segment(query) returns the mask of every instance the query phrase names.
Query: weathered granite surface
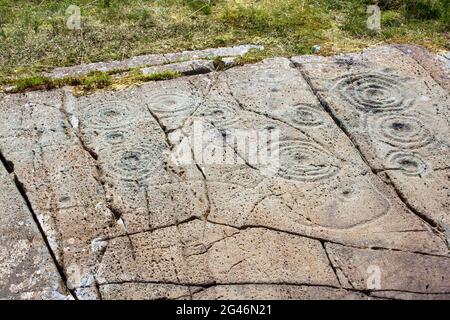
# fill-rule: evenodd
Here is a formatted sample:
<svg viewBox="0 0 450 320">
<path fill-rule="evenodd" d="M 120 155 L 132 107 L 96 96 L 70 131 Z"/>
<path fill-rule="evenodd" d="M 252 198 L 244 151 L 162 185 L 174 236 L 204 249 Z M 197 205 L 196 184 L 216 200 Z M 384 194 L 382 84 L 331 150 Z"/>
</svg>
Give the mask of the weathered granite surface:
<svg viewBox="0 0 450 320">
<path fill-rule="evenodd" d="M 0 206 L 1 210 L 0 223 L 0 299 L 70 299 L 71 295 L 65 288 L 63 281 L 50 254 L 25 201 L 22 197 L 14 182 L 14 177 L 7 172 L 6 168 L 0 165 Z"/>
<path fill-rule="evenodd" d="M 229 58 L 243 55 L 253 49 L 258 50 L 263 50 L 263 46 L 253 45 L 241 45 L 233 47 L 226 47 L 201 50 L 185 51 L 177 53 L 159 54 L 152 54 L 132 57 L 121 61 L 101 62 L 92 63 L 68 67 L 63 67 L 57 68 L 44 74 L 47 76 L 53 78 L 62 78 L 70 76 L 78 76 L 85 75 L 94 71 L 101 71 L 105 72 L 119 70 L 125 70 L 135 68 L 157 66 L 168 64 L 178 63 L 187 60 L 191 60 L 208 59 L 216 57 L 222 57 Z"/>
<path fill-rule="evenodd" d="M 179 72 L 184 75 L 202 74 L 211 72 L 215 70 L 214 64 L 212 60 L 190 60 L 186 61 L 177 63 L 171 63 L 159 66 L 155 66 L 144 68 L 142 68 L 142 74 L 146 75 L 158 73 L 166 71 L 175 71 Z"/>
<path fill-rule="evenodd" d="M 339 57 L 317 58 L 314 63 L 304 62 L 303 58 L 293 58 L 310 82 L 325 107 L 329 109 L 338 122 L 349 135 L 371 167 L 373 171 L 393 185 L 400 198 L 420 217 L 450 235 L 450 129 L 450 106 L 448 82 L 437 76 L 437 70 L 443 70 L 438 75 L 448 72 L 448 68 L 437 60 L 429 60 L 425 63 L 419 62 L 427 58 L 424 54 L 417 58 L 419 49 L 405 53 L 395 47 L 381 47 L 358 54 Z"/>
<path fill-rule="evenodd" d="M 12 208 L 6 217 L 35 216 L 67 286 L 77 299 L 400 299 L 447 299 L 450 293 L 450 262 L 446 231 L 450 224 L 449 163 L 449 92 L 436 75 L 444 73 L 446 66 L 429 54 L 420 59 L 395 47 L 380 47 L 356 54 L 325 58 L 316 56 L 267 59 L 260 63 L 165 81 L 152 82 L 118 91 L 102 92 L 76 98 L 68 88 L 46 92 L 32 92 L 0 96 L 0 149 L 3 164 L 10 167 L 23 192 L 11 184 L 4 188 L 1 209 L 28 201 L 33 212 Z M 9 281 L 8 274 L 0 270 L 0 284 Z M 269 151 L 279 150 L 266 159 L 254 158 Z M 54 278 L 45 278 L 43 287 L 52 287 Z M 1 249 L 12 246 L 6 236 Z M 38 292 L 22 298 L 41 298 Z M 205 58 L 206 53 L 200 52 L 194 58 Z M 270 133 L 268 137 L 249 133 Z M 47 251 L 38 257 L 48 259 Z M 5 230 L 16 230 L 9 223 Z M 170 58 L 179 60 L 183 53 Z"/>
<path fill-rule="evenodd" d="M 434 55 L 428 51 L 424 48 L 416 46 L 408 45 L 397 45 L 396 47 L 404 53 L 411 57 L 420 64 L 420 66 L 426 70 L 433 78 L 441 86 L 448 91 L 450 91 L 450 52 L 442 56 L 440 55 Z"/>
</svg>

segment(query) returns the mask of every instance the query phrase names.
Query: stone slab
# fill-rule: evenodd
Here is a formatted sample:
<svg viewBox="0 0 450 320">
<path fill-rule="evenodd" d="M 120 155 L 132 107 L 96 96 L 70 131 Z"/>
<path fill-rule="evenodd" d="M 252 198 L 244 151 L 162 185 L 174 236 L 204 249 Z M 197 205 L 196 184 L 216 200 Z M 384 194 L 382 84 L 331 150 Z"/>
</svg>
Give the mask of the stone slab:
<svg viewBox="0 0 450 320">
<path fill-rule="evenodd" d="M 441 297 L 447 293 L 448 249 L 443 233 L 429 223 L 438 217 L 447 200 L 445 173 L 448 157 L 448 93 L 411 57 L 396 48 L 384 47 L 358 54 L 327 58 L 314 56 L 268 59 L 258 63 L 217 72 L 143 84 L 116 91 L 100 91 L 84 96 L 74 96 L 68 88 L 51 91 L 4 95 L 0 100 L 0 151 L 6 162 L 11 163 L 61 268 L 80 299 L 176 299 L 238 297 L 310 299 L 323 297 L 338 299 Z M 390 97 L 390 108 L 410 108 L 414 114 L 401 115 L 406 128 L 421 128 L 412 141 L 396 136 L 392 139 L 388 124 L 393 122 L 374 112 L 373 119 L 363 113 L 367 105 L 360 106 L 340 94 L 355 95 L 352 88 L 331 93 L 337 77 L 342 82 L 349 72 L 371 74 L 360 82 L 377 79 L 372 94 L 383 94 L 384 83 L 396 83 L 398 96 Z M 425 174 L 416 175 L 385 165 L 385 154 L 395 150 L 395 144 L 417 147 L 428 165 Z M 367 262 L 377 260 L 387 274 L 379 290 L 367 289 Z M 257 158 L 270 150 L 279 150 L 278 157 Z M 386 55 L 393 55 L 397 61 L 386 67 Z M 390 276 L 405 267 L 405 278 Z M 419 264 L 426 265 L 431 272 L 417 271 Z M 416 109 L 415 97 L 427 108 Z M 384 128 L 384 135 L 370 136 Z M 424 126 L 414 126 L 423 117 Z M 358 262 L 366 268 L 355 269 Z"/>
<path fill-rule="evenodd" d="M 405 54 L 411 57 L 419 63 L 433 78 L 437 82 L 450 93 L 450 52 L 443 56 L 439 55 L 434 55 L 422 47 L 404 44 L 395 46 Z"/>
<path fill-rule="evenodd" d="M 13 96 L 7 96 L 2 102 L 1 122 L 9 126 L 3 126 L 0 135 L 1 144 L 0 149 L 6 160 L 14 165 L 14 172 L 22 185 L 52 249 L 61 267 L 67 275 L 68 280 L 74 288 L 81 286 L 88 286 L 94 282 L 91 269 L 95 267 L 95 260 L 101 247 L 93 240 L 106 234 L 122 234 L 121 227 L 114 223 L 114 216 L 106 202 L 102 186 L 97 179 L 98 174 L 94 160 L 84 148 L 74 133 L 67 115 L 60 108 L 66 97 L 63 90 L 43 93 L 35 92 Z"/>
<path fill-rule="evenodd" d="M 387 178 L 407 204 L 432 225 L 438 225 L 441 230 L 448 233 L 450 222 L 450 182 L 449 178 L 450 152 L 450 107 L 448 83 L 436 73 L 450 70 L 429 54 L 425 55 L 422 50 L 403 47 L 401 51 L 395 47 L 381 47 L 367 50 L 360 54 L 354 54 L 325 58 L 316 58 L 312 64 L 301 57 L 292 59 L 303 71 L 326 106 L 334 115 L 368 162 L 374 171 Z"/>
<path fill-rule="evenodd" d="M 450 267 L 450 257 L 442 257 L 428 256 L 411 253 L 379 250 L 361 249 L 351 248 L 334 244 L 326 244 L 326 248 L 334 267 L 340 271 L 341 283 L 348 283 L 344 287 L 356 289 L 362 289 L 368 287 L 367 281 L 372 281 L 368 274 L 378 277 L 378 280 L 373 277 L 373 281 L 379 280 L 379 284 L 373 283 L 375 290 L 390 291 L 401 293 L 406 293 L 443 294 L 448 296 L 450 292 L 450 284 L 448 271 Z M 375 286 L 379 286 L 378 290 Z"/>
<path fill-rule="evenodd" d="M 182 300 L 191 299 L 193 294 L 201 288 L 171 284 L 134 283 L 126 283 L 124 284 L 109 284 L 100 286 L 103 299 L 112 300 L 159 300 L 163 299 L 178 300 Z"/>
<path fill-rule="evenodd" d="M 287 285 L 228 285 L 214 286 L 193 294 L 193 299 L 222 300 L 231 300 L 235 299 L 250 300 L 370 300 L 371 298 L 363 294 L 346 290 L 322 287 Z"/>
<path fill-rule="evenodd" d="M 1 210 L 0 221 L 0 299 L 24 299 L 31 300 L 54 299 L 59 300 L 72 298 L 63 282 L 45 243 L 27 206 L 13 180 L 13 176 L 8 174 L 4 166 L 0 163 L 0 206 Z"/>
<path fill-rule="evenodd" d="M 183 62 L 167 64 L 160 66 L 154 66 L 141 69 L 143 74 L 146 75 L 164 72 L 165 71 L 175 71 L 185 75 L 202 74 L 211 72 L 215 70 L 214 62 L 210 60 L 191 60 Z"/>
<path fill-rule="evenodd" d="M 254 228 L 240 231 L 233 228 L 219 226 L 198 220 L 176 226 L 110 240 L 98 272 L 99 284 L 141 281 L 152 282 L 182 283 L 192 285 L 205 285 L 215 283 L 263 283 L 267 282 L 282 283 L 309 283 L 319 285 L 338 285 L 326 255 L 319 241 L 259 228 Z"/>
<path fill-rule="evenodd" d="M 118 70 L 125 70 L 135 68 L 150 66 L 155 66 L 179 62 L 185 60 L 193 60 L 206 59 L 214 57 L 230 57 L 243 55 L 252 49 L 261 50 L 265 49 L 261 46 L 255 45 L 239 45 L 239 46 L 208 49 L 202 50 L 184 51 L 179 53 L 159 54 L 153 54 L 137 56 L 120 61 L 102 62 L 98 62 L 74 66 L 56 68 L 50 72 L 49 72 L 44 75 L 53 78 L 62 78 L 72 76 L 79 76 L 86 75 L 91 72 L 96 71 L 108 72 Z"/>
<path fill-rule="evenodd" d="M 253 45 L 241 45 L 230 47 L 225 47 L 215 48 L 200 50 L 186 51 L 175 53 L 164 54 L 164 57 L 170 62 L 174 62 L 183 60 L 206 59 L 216 57 L 232 57 L 243 56 L 251 50 L 264 50 L 264 47 L 259 45 Z"/>
<path fill-rule="evenodd" d="M 210 178 L 209 186 L 212 208 L 208 217 L 211 221 L 240 227 L 258 225 L 334 241 L 340 241 L 362 247 L 375 246 L 427 251 L 435 246 L 434 240 L 424 240 L 421 244 L 429 243 L 429 249 L 411 247 L 412 243 L 406 238 L 419 236 L 399 230 L 424 230 L 424 225 L 406 210 L 385 184 L 372 173 L 350 141 L 322 108 L 298 70 L 292 67 L 287 59 L 274 59 L 255 65 L 232 69 L 219 76 L 217 86 L 234 98 L 235 102 L 226 103 L 236 111 L 227 116 L 232 119 L 224 123 L 251 130 L 272 127 L 280 130 L 282 172 L 272 177 L 264 176 L 244 164 L 241 168 L 205 167 L 205 175 Z M 307 154 L 305 168 L 295 165 L 296 153 Z M 317 165 L 328 169 L 317 172 L 308 166 L 309 161 L 319 161 Z M 241 203 L 237 195 L 248 194 Z M 440 247 L 441 253 L 447 252 L 445 248 Z M 246 181 L 242 184 L 242 177 L 247 177 Z M 428 237 L 429 233 L 424 231 L 423 236 Z"/>
<path fill-rule="evenodd" d="M 187 299 L 204 300 L 311 300 L 366 300 L 377 299 L 357 292 L 348 290 L 314 286 L 258 284 L 226 285 L 216 285 L 204 288 L 200 287 L 193 287 L 168 284 L 136 283 L 130 283 L 126 284 L 117 284 L 101 286 L 102 296 L 105 299 L 111 299 L 118 300 L 125 299 L 142 300 L 165 299 L 174 299 L 183 300 Z"/>
</svg>

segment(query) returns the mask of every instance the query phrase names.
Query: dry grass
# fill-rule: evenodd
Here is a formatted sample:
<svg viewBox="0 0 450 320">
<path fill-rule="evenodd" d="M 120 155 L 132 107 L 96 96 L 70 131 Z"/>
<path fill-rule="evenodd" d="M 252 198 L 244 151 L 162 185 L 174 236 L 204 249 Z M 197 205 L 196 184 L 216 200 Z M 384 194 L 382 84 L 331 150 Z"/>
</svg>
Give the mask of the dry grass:
<svg viewBox="0 0 450 320">
<path fill-rule="evenodd" d="M 145 53 L 162 53 L 193 49 L 251 43 L 264 45 L 267 49 L 265 56 L 286 56 L 309 53 L 313 45 L 318 44 L 322 46 L 322 54 L 353 51 L 378 43 L 405 42 L 425 45 L 433 50 L 449 50 L 449 23 L 440 6 L 448 4 L 448 0 L 383 0 L 383 30 L 377 34 L 365 29 L 366 6 L 374 1 L 353 0 L 147 0 L 0 0 L 0 83 L 14 83 L 25 77 L 36 77 L 39 72 L 58 66 L 64 66 L 90 62 L 118 59 Z M 66 8 L 71 4 L 79 5 L 82 15 L 82 30 L 69 30 L 66 26 Z M 406 2 L 433 3 L 430 6 L 403 7 Z"/>
</svg>

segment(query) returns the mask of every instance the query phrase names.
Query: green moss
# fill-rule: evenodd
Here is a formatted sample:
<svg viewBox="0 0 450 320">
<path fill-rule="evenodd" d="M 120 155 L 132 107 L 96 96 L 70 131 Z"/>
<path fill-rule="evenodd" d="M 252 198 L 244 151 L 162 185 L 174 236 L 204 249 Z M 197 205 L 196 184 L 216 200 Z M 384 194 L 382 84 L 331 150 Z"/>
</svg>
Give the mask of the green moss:
<svg viewBox="0 0 450 320">
<path fill-rule="evenodd" d="M 259 62 L 260 61 L 267 57 L 267 55 L 265 51 L 254 49 L 251 50 L 245 54 L 236 58 L 234 62 L 235 65 L 241 65 L 246 64 Z"/>
<path fill-rule="evenodd" d="M 51 80 L 52 82 L 52 86 L 56 88 L 59 88 L 65 86 L 77 86 L 82 84 L 83 77 L 64 77 L 66 78 L 59 79 L 55 79 Z"/>
<path fill-rule="evenodd" d="M 15 87 L 11 91 L 15 93 L 27 91 L 38 90 L 48 90 L 58 88 L 65 86 L 82 86 L 86 90 L 92 90 L 97 89 L 104 88 L 111 85 L 112 81 L 111 76 L 108 74 L 100 72 L 95 72 L 83 77 L 67 77 L 59 79 L 52 79 L 47 77 L 39 76 L 35 76 L 24 78 L 19 79 L 14 83 Z"/>
<path fill-rule="evenodd" d="M 157 72 L 153 73 L 144 75 L 142 72 L 139 74 L 132 75 L 132 79 L 136 81 L 144 82 L 153 81 L 167 80 L 176 78 L 182 76 L 182 73 L 181 73 L 177 71 L 169 70 L 165 70 L 167 71 Z"/>
<path fill-rule="evenodd" d="M 64 87 L 65 86 L 78 86 L 78 91 L 87 92 L 107 88 L 116 85 L 130 85 L 139 82 L 143 82 L 165 80 L 176 78 L 182 76 L 180 72 L 170 70 L 144 75 L 140 69 L 133 69 L 129 71 L 128 76 L 120 77 L 115 79 L 111 77 L 111 73 L 102 72 L 96 71 L 92 72 L 85 76 L 75 77 L 67 77 L 59 79 L 53 79 L 40 76 L 36 76 L 19 79 L 15 83 L 15 88 L 10 91 L 16 93 L 35 90 L 47 90 Z M 116 70 L 111 72 L 115 74 L 120 72 Z"/>
<path fill-rule="evenodd" d="M 21 79 L 16 82 L 14 91 L 20 92 L 23 91 L 30 89 L 43 88 L 53 87 L 52 82 L 52 80 L 48 78 L 40 76 L 33 76 L 35 77 L 30 77 Z"/>
<path fill-rule="evenodd" d="M 112 83 L 112 77 L 108 73 L 96 71 L 91 73 L 81 79 L 81 85 L 85 88 L 83 89 L 88 90 L 101 89 L 110 86 Z"/>
<path fill-rule="evenodd" d="M 214 67 L 217 71 L 222 70 L 226 69 L 225 68 L 225 63 L 222 58 L 223 57 L 214 57 L 213 60 Z"/>
</svg>

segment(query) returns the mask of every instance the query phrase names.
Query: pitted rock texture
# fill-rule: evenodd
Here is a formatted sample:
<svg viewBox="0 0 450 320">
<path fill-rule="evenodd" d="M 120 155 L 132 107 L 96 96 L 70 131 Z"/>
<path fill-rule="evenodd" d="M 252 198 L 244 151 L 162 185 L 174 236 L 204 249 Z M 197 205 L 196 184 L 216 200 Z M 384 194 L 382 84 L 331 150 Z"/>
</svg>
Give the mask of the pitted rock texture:
<svg viewBox="0 0 450 320">
<path fill-rule="evenodd" d="M 352 56 L 321 58 L 316 58 L 314 63 L 309 63 L 302 58 L 293 58 L 308 80 L 326 108 L 332 112 L 336 120 L 348 134 L 369 164 L 375 173 L 387 178 L 407 205 L 420 216 L 431 224 L 448 233 L 450 224 L 450 106 L 448 80 L 444 83 L 443 79 L 435 76 L 436 70 L 449 71 L 446 67 L 433 60 L 427 60 L 425 66 L 419 63 L 427 57 L 418 49 L 413 50 L 403 47 L 380 47 Z M 434 68 L 428 68 L 428 64 L 433 64 Z"/>
<path fill-rule="evenodd" d="M 3 288 L 6 281 L 15 287 L 23 280 L 10 277 L 10 271 L 0 271 L 2 298 L 59 298 L 54 293 L 65 294 L 65 288 L 54 285 L 62 281 L 76 299 L 444 299 L 450 295 L 449 280 L 450 263 L 446 233 L 449 227 L 449 91 L 416 59 L 396 47 L 380 47 L 357 54 L 325 58 L 314 56 L 268 59 L 256 64 L 147 84 L 112 92 L 100 92 L 76 98 L 68 88 L 46 92 L 33 92 L 2 96 L 0 102 L 0 148 L 2 161 L 17 184 L 5 183 L 1 207 L 9 221 L 22 217 L 38 223 L 36 237 L 44 236 L 43 249 L 35 256 L 59 271 L 42 280 L 43 284 L 27 296 L 18 296 Z M 8 232 L 30 232 L 6 222 L 1 249 L 13 246 Z M 13 265 L 18 258 L 12 256 L 0 262 Z M 34 265 L 27 270 L 33 275 L 38 272 Z M 434 68 L 444 71 L 445 65 L 436 64 Z M 253 157 L 268 153 L 267 160 Z M 274 134 L 259 137 L 248 133 Z M 278 149 L 275 155 L 266 152 Z"/>
<path fill-rule="evenodd" d="M 0 241 L 0 264 L 1 268 L 0 285 L 0 295 L 2 299 L 71 299 L 70 293 L 66 290 L 61 277 L 40 233 L 31 213 L 14 182 L 14 177 L 7 172 L 6 168 L 0 165 L 1 192 L 0 197 L 0 206 L 1 210 L 0 223 L 1 234 Z"/>
</svg>

